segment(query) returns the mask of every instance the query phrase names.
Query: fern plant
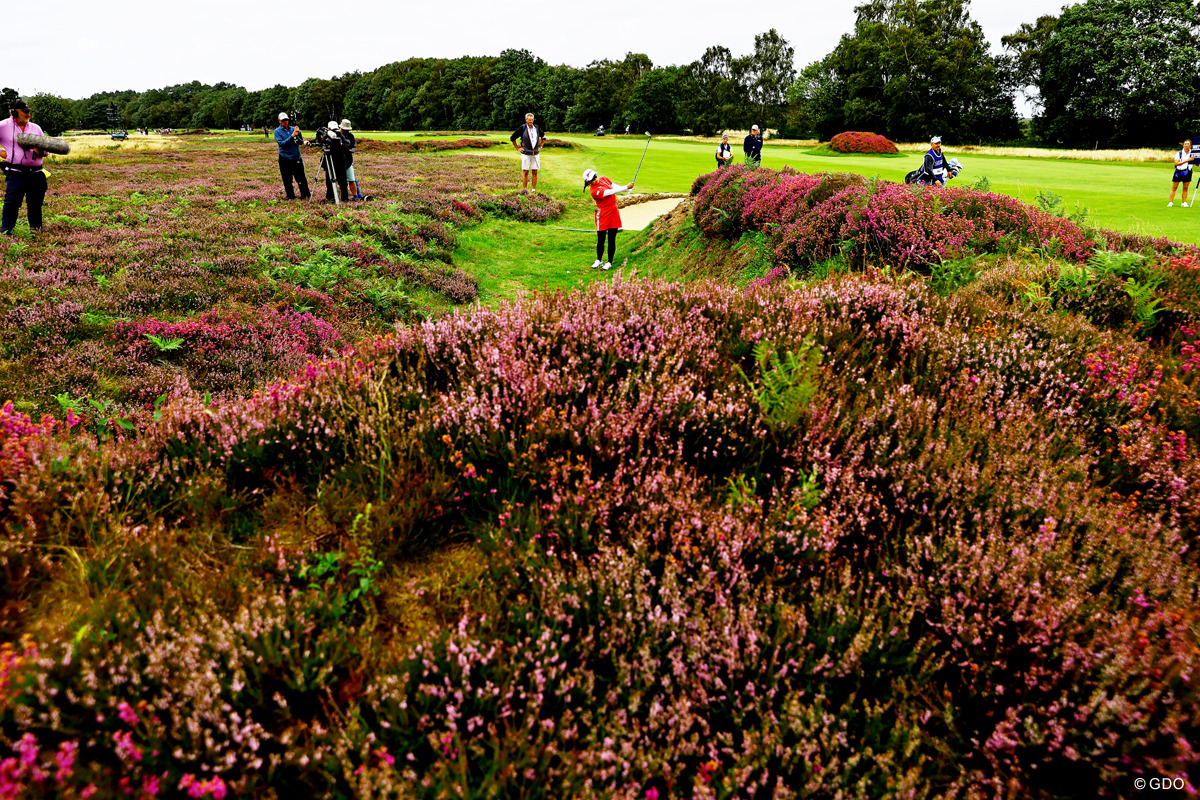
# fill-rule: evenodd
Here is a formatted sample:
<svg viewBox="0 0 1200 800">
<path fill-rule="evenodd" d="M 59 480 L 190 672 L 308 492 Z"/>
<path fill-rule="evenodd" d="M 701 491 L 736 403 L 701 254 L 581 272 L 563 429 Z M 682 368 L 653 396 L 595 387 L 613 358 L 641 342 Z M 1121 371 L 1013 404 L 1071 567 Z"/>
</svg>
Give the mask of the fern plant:
<svg viewBox="0 0 1200 800">
<path fill-rule="evenodd" d="M 161 337 L 151 334 L 144 334 L 147 339 L 161 352 L 173 351 L 178 350 L 183 346 L 184 338 L 169 338 Z"/>
<path fill-rule="evenodd" d="M 797 351 L 786 351 L 778 352 L 772 342 L 762 341 L 755 345 L 753 352 L 758 368 L 757 381 L 751 379 L 739 368 L 742 378 L 754 393 L 765 420 L 772 429 L 778 430 L 795 425 L 816 392 L 815 378 L 823 356 L 820 347 L 809 337 L 801 343 Z"/>
</svg>

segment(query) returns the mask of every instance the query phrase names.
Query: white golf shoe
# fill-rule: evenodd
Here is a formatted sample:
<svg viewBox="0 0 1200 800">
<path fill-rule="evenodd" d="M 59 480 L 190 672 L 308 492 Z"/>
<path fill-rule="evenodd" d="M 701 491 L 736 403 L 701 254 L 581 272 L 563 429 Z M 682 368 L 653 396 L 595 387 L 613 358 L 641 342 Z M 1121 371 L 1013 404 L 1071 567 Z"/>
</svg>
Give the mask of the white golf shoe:
<svg viewBox="0 0 1200 800">
<path fill-rule="evenodd" d="M 591 264 L 591 269 L 596 269 L 600 268 L 602 264 L 601 260 L 597 259 Z"/>
<path fill-rule="evenodd" d="M 612 266 L 610 262 L 604 262 L 602 269 L 606 271 L 611 270 Z"/>
<path fill-rule="evenodd" d="M 1167 207 L 1169 208 L 1174 206 L 1173 200 L 1172 202 L 1168 202 Z"/>
<path fill-rule="evenodd" d="M 1189 206 L 1187 202 L 1184 202 L 1180 204 L 1182 208 L 1188 208 Z"/>
</svg>

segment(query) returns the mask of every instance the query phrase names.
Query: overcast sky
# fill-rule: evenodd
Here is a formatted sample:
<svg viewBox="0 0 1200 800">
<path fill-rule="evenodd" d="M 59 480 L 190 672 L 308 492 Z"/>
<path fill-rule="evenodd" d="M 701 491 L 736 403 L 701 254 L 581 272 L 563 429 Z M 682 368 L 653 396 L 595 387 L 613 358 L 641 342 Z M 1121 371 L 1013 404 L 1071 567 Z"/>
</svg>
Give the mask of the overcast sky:
<svg viewBox="0 0 1200 800">
<path fill-rule="evenodd" d="M 853 26 L 855 2 L 739 2 L 735 0 L 547 2 L 501 2 L 497 0 L 347 0 L 263 2 L 252 0 L 203 0 L 199 2 L 68 0 L 46 4 L 14 2 L 4 11 L 5 26 L 18 25 L 23 35 L 5 37 L 0 85 L 15 88 L 24 96 L 44 92 L 76 99 L 104 90 L 144 90 L 197 80 L 210 85 L 224 80 L 255 91 L 279 83 L 293 86 L 312 76 L 326 78 L 410 58 L 497 55 L 505 48 L 525 48 L 549 63 L 581 67 L 596 59 L 620 59 L 627 52 L 646 53 L 656 65 L 685 64 L 697 59 L 709 45 L 725 45 L 737 56 L 753 51 L 754 35 L 773 27 L 795 48 L 797 68 L 824 57 Z M 969 9 L 997 53 L 1001 37 L 1044 14 L 1059 14 L 1063 0 L 976 0 Z"/>
</svg>

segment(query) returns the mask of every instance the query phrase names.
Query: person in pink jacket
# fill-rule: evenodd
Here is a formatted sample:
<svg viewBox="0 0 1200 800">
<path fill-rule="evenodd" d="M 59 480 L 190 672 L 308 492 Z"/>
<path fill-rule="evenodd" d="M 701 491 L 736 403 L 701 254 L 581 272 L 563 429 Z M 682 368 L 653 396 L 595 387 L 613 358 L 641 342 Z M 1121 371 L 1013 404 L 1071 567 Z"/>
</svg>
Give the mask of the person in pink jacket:
<svg viewBox="0 0 1200 800">
<path fill-rule="evenodd" d="M 44 152 L 36 148 L 28 149 L 21 147 L 17 142 L 17 136 L 22 133 L 44 135 L 41 127 L 30 121 L 30 109 L 23 99 L 18 98 L 10 103 L 10 118 L 0 121 L 0 166 L 5 176 L 5 191 L 2 214 L 0 218 L 0 234 L 11 235 L 16 225 L 19 210 L 23 201 L 27 203 L 27 213 L 30 229 L 36 232 L 42 229 L 42 209 L 47 187 L 43 166 Z"/>
</svg>

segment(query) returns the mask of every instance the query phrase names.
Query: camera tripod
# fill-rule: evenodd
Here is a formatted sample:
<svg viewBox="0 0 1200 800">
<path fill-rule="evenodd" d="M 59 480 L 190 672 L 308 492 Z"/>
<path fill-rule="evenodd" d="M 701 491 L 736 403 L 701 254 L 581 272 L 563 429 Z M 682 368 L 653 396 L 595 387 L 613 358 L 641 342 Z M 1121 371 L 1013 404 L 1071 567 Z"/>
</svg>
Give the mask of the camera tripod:
<svg viewBox="0 0 1200 800">
<path fill-rule="evenodd" d="M 340 205 L 341 200 L 336 170 L 334 168 L 332 154 L 325 150 L 322 154 L 315 180 L 319 181 L 323 170 L 326 175 L 326 180 L 331 184 L 335 205 Z"/>
</svg>

